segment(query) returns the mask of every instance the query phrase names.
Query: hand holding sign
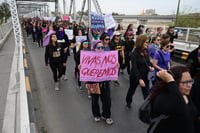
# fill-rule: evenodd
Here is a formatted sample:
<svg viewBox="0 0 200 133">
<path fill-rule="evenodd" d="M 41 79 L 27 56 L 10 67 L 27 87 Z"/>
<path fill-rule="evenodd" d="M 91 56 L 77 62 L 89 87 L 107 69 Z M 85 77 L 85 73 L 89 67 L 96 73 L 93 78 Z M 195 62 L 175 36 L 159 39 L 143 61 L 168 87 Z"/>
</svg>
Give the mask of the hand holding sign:
<svg viewBox="0 0 200 133">
<path fill-rule="evenodd" d="M 118 65 L 115 64 L 118 64 L 118 52 L 116 51 L 95 52 L 93 51 L 81 51 L 81 60 L 80 77 L 80 81 L 92 81 L 97 82 L 113 80 L 117 80 L 118 78 Z"/>
</svg>

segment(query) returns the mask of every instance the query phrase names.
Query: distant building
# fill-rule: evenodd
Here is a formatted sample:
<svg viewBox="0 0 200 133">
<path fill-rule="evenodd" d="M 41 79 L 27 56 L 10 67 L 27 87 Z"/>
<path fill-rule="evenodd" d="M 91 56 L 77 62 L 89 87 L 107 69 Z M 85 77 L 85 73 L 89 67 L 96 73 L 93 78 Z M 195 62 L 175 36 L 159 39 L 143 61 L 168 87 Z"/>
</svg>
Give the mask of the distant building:
<svg viewBox="0 0 200 133">
<path fill-rule="evenodd" d="M 155 9 L 148 9 L 145 11 L 145 15 L 152 15 L 156 14 Z"/>
</svg>

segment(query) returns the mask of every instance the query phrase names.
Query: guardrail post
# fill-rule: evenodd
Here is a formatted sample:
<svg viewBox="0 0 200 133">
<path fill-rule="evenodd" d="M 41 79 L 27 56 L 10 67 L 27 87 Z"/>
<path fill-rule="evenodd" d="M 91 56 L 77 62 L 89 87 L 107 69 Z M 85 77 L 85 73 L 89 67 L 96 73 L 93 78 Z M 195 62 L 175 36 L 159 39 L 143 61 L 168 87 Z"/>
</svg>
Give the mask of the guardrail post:
<svg viewBox="0 0 200 133">
<path fill-rule="evenodd" d="M 186 40 L 184 41 L 188 42 L 189 36 L 190 28 L 187 28 Z"/>
</svg>

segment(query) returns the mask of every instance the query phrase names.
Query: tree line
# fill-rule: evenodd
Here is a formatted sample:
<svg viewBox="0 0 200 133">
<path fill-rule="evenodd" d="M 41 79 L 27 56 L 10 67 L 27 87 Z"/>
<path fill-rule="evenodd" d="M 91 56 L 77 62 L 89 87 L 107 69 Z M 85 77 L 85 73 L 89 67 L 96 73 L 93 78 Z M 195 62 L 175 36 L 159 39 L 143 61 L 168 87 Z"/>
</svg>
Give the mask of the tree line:
<svg viewBox="0 0 200 133">
<path fill-rule="evenodd" d="M 5 23 L 6 23 L 8 19 L 11 15 L 10 11 L 9 4 L 5 2 L 4 2 L 0 4 L 0 24 Z"/>
</svg>

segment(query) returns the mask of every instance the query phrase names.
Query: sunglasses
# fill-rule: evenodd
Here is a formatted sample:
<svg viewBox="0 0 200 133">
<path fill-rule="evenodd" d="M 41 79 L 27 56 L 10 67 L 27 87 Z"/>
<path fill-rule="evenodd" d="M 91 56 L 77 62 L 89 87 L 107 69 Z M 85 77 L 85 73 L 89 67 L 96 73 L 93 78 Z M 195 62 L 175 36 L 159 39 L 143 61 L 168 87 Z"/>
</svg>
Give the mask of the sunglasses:
<svg viewBox="0 0 200 133">
<path fill-rule="evenodd" d="M 194 80 L 192 79 L 190 80 L 188 80 L 180 82 L 181 83 L 184 85 L 194 84 Z"/>
<path fill-rule="evenodd" d="M 110 39 L 111 38 L 106 38 L 103 40 L 109 41 Z"/>
<path fill-rule="evenodd" d="M 98 46 L 95 48 L 99 50 L 100 49 L 104 49 L 104 46 Z"/>
<path fill-rule="evenodd" d="M 170 48 L 170 45 L 167 45 L 166 48 Z"/>
<path fill-rule="evenodd" d="M 157 41 L 162 41 L 159 39 L 157 39 Z"/>
<path fill-rule="evenodd" d="M 118 37 L 120 37 L 120 35 L 115 35 Z"/>
</svg>

